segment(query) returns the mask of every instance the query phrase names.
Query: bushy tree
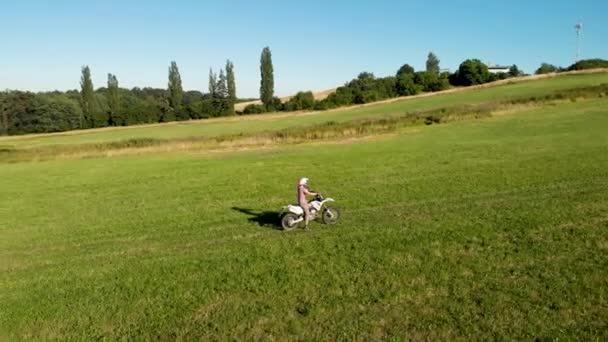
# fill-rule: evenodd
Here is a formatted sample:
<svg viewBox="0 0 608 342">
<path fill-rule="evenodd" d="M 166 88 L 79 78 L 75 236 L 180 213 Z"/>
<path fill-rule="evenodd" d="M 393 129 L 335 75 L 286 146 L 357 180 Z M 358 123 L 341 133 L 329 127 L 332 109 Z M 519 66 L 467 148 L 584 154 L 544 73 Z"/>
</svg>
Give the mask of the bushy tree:
<svg viewBox="0 0 608 342">
<path fill-rule="evenodd" d="M 436 55 L 432 52 L 429 52 L 426 63 L 426 71 L 429 73 L 439 74 L 440 70 L 439 64 L 440 62 Z"/>
<path fill-rule="evenodd" d="M 468 86 L 486 83 L 490 78 L 490 74 L 486 65 L 477 59 L 468 59 L 461 63 L 458 70 L 458 80 L 457 78 L 458 85 Z"/>
<path fill-rule="evenodd" d="M 284 104 L 283 109 L 286 111 L 292 111 L 312 109 L 314 106 L 315 102 L 313 93 L 310 91 L 305 92 L 299 92 L 294 96 L 292 97 Z"/>
<path fill-rule="evenodd" d="M 358 104 L 363 104 L 373 102 L 378 100 L 378 94 L 376 90 L 376 79 L 373 73 L 367 72 L 361 72 L 357 78 L 348 83 L 348 86 L 353 89 L 353 103 Z"/>
<path fill-rule="evenodd" d="M 401 75 L 406 74 L 414 75 L 415 71 L 415 69 L 411 66 L 408 64 L 403 64 L 398 70 L 396 74 L 396 76 L 398 79 Z"/>
<path fill-rule="evenodd" d="M 269 47 L 265 47 L 262 51 L 260 62 L 261 81 L 260 90 L 260 99 L 265 106 L 272 106 L 273 99 L 274 95 L 274 76 L 272 58 L 271 52 Z"/>
<path fill-rule="evenodd" d="M 535 71 L 535 74 L 543 74 L 557 72 L 559 68 L 554 65 L 546 63 L 542 63 L 540 67 Z"/>
</svg>

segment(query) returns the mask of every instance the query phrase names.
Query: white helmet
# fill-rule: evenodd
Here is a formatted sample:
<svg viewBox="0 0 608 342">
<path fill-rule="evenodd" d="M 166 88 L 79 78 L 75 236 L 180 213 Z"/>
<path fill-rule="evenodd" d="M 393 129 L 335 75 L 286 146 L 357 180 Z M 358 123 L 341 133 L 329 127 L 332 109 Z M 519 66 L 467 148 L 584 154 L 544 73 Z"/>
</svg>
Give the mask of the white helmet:
<svg viewBox="0 0 608 342">
<path fill-rule="evenodd" d="M 305 177 L 304 177 L 299 180 L 298 185 L 300 185 L 307 186 L 308 184 L 309 179 Z"/>
</svg>

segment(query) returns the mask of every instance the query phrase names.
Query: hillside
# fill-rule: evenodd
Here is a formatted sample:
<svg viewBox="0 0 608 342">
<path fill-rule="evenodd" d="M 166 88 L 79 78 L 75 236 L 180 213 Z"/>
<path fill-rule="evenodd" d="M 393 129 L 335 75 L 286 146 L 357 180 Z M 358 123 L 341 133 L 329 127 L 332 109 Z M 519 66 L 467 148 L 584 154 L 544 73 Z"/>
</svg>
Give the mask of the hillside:
<svg viewBox="0 0 608 342">
<path fill-rule="evenodd" d="M 400 114 L 413 111 L 467 104 L 471 105 L 503 99 L 546 95 L 555 91 L 589 85 L 608 83 L 608 71 L 583 71 L 568 73 L 525 77 L 517 80 L 506 80 L 480 86 L 453 89 L 445 91 L 387 100 L 386 101 L 319 112 L 282 113 L 245 116 L 147 125 L 81 130 L 57 133 L 19 136 L 0 137 L 0 146 L 7 148 L 23 148 L 61 144 L 105 143 L 130 139 L 171 139 L 204 136 L 210 137 L 222 135 L 285 129 L 290 127 L 305 126 L 327 122 L 344 121 L 387 115 Z"/>
</svg>

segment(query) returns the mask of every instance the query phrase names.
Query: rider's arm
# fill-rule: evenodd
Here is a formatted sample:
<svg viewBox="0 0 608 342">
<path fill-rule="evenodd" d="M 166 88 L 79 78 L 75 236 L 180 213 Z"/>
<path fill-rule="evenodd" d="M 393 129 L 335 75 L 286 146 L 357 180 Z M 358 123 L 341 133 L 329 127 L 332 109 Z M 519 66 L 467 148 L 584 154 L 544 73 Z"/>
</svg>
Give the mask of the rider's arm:
<svg viewBox="0 0 608 342">
<path fill-rule="evenodd" d="M 311 191 L 305 187 L 302 189 L 304 190 L 304 194 L 307 195 L 312 196 L 316 196 L 318 193 Z"/>
</svg>

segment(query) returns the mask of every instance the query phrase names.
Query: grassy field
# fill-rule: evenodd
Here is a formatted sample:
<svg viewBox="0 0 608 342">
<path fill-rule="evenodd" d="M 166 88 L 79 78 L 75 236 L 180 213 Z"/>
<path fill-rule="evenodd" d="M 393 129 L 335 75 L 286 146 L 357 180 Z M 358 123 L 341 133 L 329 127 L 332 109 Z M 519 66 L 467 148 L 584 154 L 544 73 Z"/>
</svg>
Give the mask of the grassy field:
<svg viewBox="0 0 608 342">
<path fill-rule="evenodd" d="M 608 98 L 602 98 L 521 110 L 491 118 L 401 129 L 397 134 L 348 143 L 286 146 L 243 152 L 217 153 L 164 153 L 108 158 L 0 164 L 0 340 L 31 339 L 187 339 L 389 339 L 607 339 L 608 330 Z M 606 74 L 561 78 L 361 108 L 345 112 L 286 118 L 269 124 L 274 128 L 342 116 L 350 118 L 536 93 L 572 86 L 606 82 Z M 312 179 L 313 187 L 337 199 L 344 215 L 341 224 L 330 227 L 315 223 L 311 232 L 298 231 L 286 233 L 276 229 L 276 215 L 281 206 L 293 201 L 295 180 L 304 174 Z M 66 143 L 124 138 L 128 132 L 175 135 L 231 130 L 227 122 L 215 122 L 142 128 L 75 135 L 15 139 L 21 144 Z M 254 130 L 272 120 L 232 122 Z"/>
<path fill-rule="evenodd" d="M 47 135 L 0 137 L 0 147 L 9 147 L 22 148 L 64 144 L 100 143 L 139 138 L 169 139 L 173 138 L 199 136 L 215 136 L 247 132 L 257 132 L 313 125 L 330 121 L 340 122 L 383 115 L 400 114 L 415 110 L 421 110 L 466 104 L 477 104 L 502 99 L 545 95 L 555 91 L 577 87 L 608 83 L 608 73 L 597 73 L 593 74 L 573 74 L 538 80 L 493 86 L 476 90 L 467 89 L 463 91 L 436 96 L 412 98 L 394 102 L 334 110 L 329 112 L 269 115 L 182 122 L 160 125 L 156 125 L 90 130 Z"/>
</svg>

